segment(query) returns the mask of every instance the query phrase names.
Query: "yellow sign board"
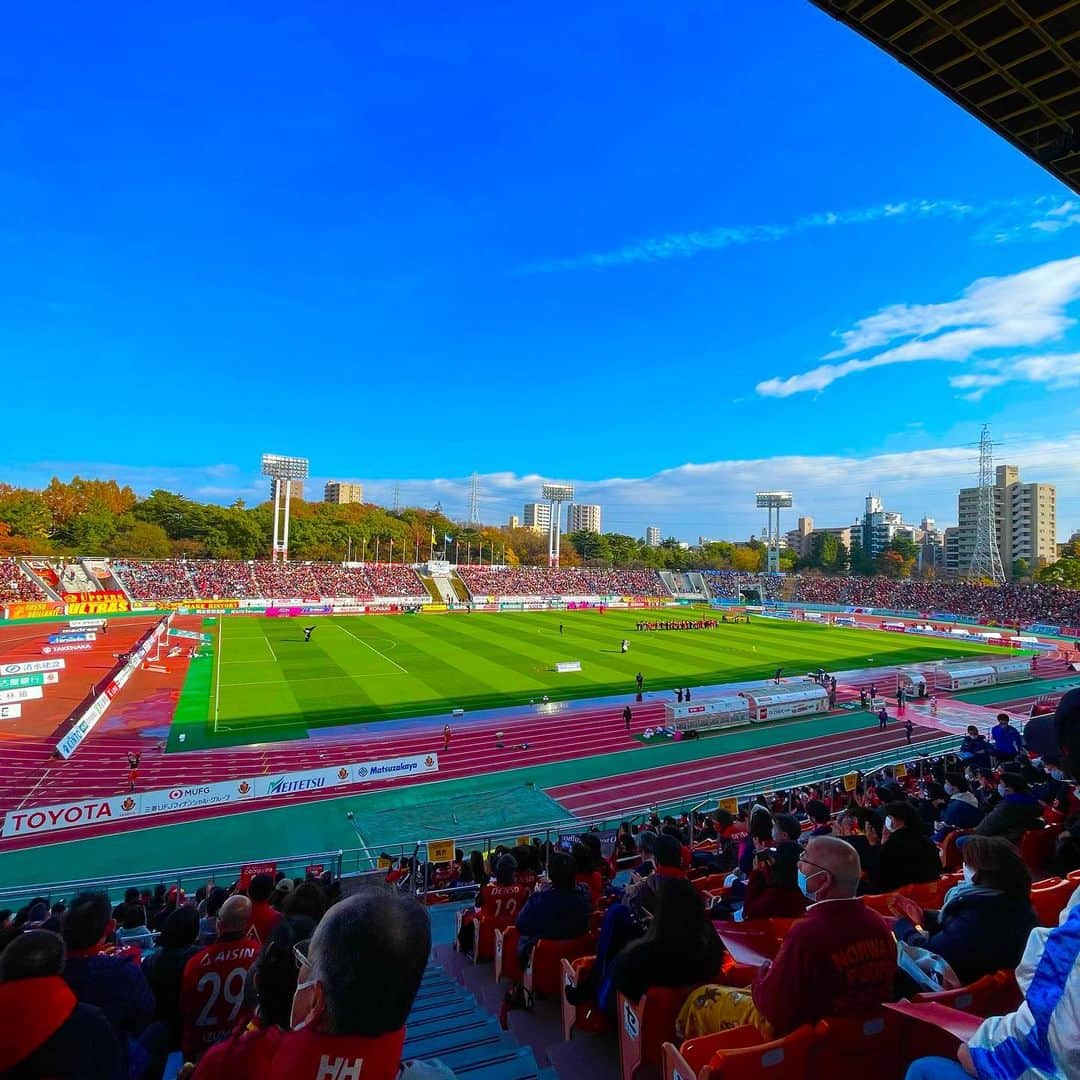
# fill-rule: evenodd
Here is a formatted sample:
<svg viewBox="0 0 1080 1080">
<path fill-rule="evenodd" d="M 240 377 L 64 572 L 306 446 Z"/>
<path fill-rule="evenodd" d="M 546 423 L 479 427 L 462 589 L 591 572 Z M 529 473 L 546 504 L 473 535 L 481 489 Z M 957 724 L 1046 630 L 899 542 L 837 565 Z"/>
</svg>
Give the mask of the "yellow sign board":
<svg viewBox="0 0 1080 1080">
<path fill-rule="evenodd" d="M 427 857 L 429 862 L 453 862 L 455 855 L 455 841 L 450 839 L 427 842 Z"/>
<path fill-rule="evenodd" d="M 907 770 L 905 764 L 897 764 L 894 769 L 894 775 L 896 779 L 901 779 L 907 776 Z"/>
<path fill-rule="evenodd" d="M 377 860 L 377 869 L 390 869 L 393 860 L 388 856 L 380 855 Z"/>
<path fill-rule="evenodd" d="M 849 773 L 844 776 L 843 781 L 844 790 L 847 792 L 853 791 L 856 789 L 858 782 L 858 773 Z"/>
<path fill-rule="evenodd" d="M 724 810 L 736 816 L 738 812 L 738 801 L 737 797 L 728 797 L 718 800 L 718 809 Z"/>
<path fill-rule="evenodd" d="M 532 837 L 527 835 L 515 837 L 515 846 L 523 846 L 527 847 L 531 846 Z"/>
</svg>

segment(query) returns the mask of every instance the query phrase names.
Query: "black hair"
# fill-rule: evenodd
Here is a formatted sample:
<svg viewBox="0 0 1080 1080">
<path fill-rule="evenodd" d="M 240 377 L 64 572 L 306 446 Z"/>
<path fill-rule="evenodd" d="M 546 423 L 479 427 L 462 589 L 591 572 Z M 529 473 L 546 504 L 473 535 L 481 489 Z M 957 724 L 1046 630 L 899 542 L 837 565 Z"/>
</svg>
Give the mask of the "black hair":
<svg viewBox="0 0 1080 1080">
<path fill-rule="evenodd" d="M 63 939 L 56 933 L 39 929 L 18 934 L 0 953 L 0 983 L 40 977 L 58 976 L 63 972 L 65 961 L 65 947 Z"/>
<path fill-rule="evenodd" d="M 75 896 L 70 908 L 64 916 L 62 932 L 64 942 L 68 950 L 73 952 L 92 948 L 105 938 L 107 929 L 112 916 L 112 906 L 106 893 L 101 892 L 84 892 Z"/>
</svg>

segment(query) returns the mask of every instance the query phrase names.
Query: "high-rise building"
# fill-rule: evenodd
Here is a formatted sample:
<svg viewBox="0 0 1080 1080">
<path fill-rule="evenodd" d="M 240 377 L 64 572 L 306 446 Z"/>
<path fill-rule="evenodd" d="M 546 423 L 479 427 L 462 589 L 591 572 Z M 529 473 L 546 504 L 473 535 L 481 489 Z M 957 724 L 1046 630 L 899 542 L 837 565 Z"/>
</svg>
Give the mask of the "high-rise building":
<svg viewBox="0 0 1080 1080">
<path fill-rule="evenodd" d="M 645 542 L 646 546 L 655 548 L 661 546 L 661 535 L 659 527 L 655 526 L 648 526 L 645 532 Z"/>
<path fill-rule="evenodd" d="M 521 521 L 518 515 L 514 514 L 511 514 L 508 519 L 507 526 L 508 529 L 516 529 L 520 527 Z"/>
<path fill-rule="evenodd" d="M 551 508 L 550 503 L 534 502 L 525 504 L 523 508 L 523 526 L 539 533 L 547 533 L 550 527 L 551 519 Z"/>
<path fill-rule="evenodd" d="M 994 504 L 997 544 L 1005 574 L 1011 577 L 1014 563 L 1022 559 L 1031 571 L 1057 560 L 1056 523 L 1056 489 L 1052 484 L 1021 483 L 1019 468 L 1013 465 L 1001 465 L 995 469 Z M 976 541 L 979 490 L 977 486 L 960 489 L 958 497 L 957 555 L 955 573 L 963 576 L 970 565 Z"/>
<path fill-rule="evenodd" d="M 800 558 L 805 558 L 810 552 L 811 535 L 814 531 L 814 522 L 812 517 L 802 516 L 797 519 L 797 528 L 788 532 L 786 536 L 786 546 Z"/>
<path fill-rule="evenodd" d="M 601 532 L 601 506 L 594 504 L 587 504 L 569 503 L 567 510 L 567 532 L 571 533 L 580 531 Z"/>
<path fill-rule="evenodd" d="M 886 511 L 880 498 L 869 494 L 865 500 L 865 508 L 861 523 L 860 543 L 864 551 L 871 559 L 887 550 L 894 539 L 899 535 L 904 534 L 913 538 L 916 531 L 915 527 L 905 523 L 901 513 L 893 511 Z"/>
<path fill-rule="evenodd" d="M 935 574 L 939 574 L 945 571 L 945 535 L 936 525 L 935 520 L 924 516 L 919 528 L 919 534 L 916 538 L 917 550 L 916 567 L 919 572 L 924 573 L 931 570 Z"/>
<path fill-rule="evenodd" d="M 363 503 L 363 489 L 361 483 L 330 481 L 325 484 L 324 491 L 324 502 L 338 504 Z"/>
</svg>

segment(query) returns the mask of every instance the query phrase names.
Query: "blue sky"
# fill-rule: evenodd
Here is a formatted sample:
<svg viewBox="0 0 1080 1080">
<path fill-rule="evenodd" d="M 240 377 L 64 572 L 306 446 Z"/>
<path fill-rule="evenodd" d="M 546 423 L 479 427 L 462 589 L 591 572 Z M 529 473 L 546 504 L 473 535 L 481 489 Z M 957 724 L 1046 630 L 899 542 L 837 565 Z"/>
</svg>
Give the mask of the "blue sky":
<svg viewBox="0 0 1080 1080">
<path fill-rule="evenodd" d="M 464 513 L 470 472 L 481 473 L 485 518 L 505 517 L 547 476 L 571 480 L 606 507 L 605 527 L 640 535 L 648 523 L 681 537 L 745 535 L 761 525 L 748 497 L 756 487 L 792 487 L 798 512 L 833 525 L 851 520 L 869 489 L 909 516 L 955 517 L 955 489 L 974 475 L 973 443 L 984 420 L 1027 477 L 1059 483 L 1062 535 L 1080 527 L 1080 257 L 1080 199 L 905 70 L 802 0 L 762 4 L 477 5 L 449 12 L 444 5 L 279 4 L 59 6 L 10 14 L 0 54 L 0 347 L 8 391 L 0 479 L 35 485 L 77 471 L 224 501 L 263 496 L 257 461 L 263 451 L 308 455 L 315 478 L 359 478 L 382 501 L 399 479 L 403 497 Z"/>
</svg>

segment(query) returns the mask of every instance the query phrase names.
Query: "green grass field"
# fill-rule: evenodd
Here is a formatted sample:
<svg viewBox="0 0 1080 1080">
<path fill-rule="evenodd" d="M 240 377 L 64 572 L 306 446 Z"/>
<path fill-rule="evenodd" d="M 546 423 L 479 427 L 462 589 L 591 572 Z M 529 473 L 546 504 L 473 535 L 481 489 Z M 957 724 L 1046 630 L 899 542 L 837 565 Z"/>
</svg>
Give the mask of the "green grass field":
<svg viewBox="0 0 1080 1080">
<path fill-rule="evenodd" d="M 928 661 L 990 651 L 986 645 L 767 619 L 702 631 L 639 633 L 633 629 L 642 612 L 610 610 L 606 612 L 557 612 L 317 618 L 311 643 L 303 642 L 303 619 L 225 617 L 213 625 L 214 656 L 192 665 L 174 720 L 169 749 L 176 749 L 178 731 L 187 732 L 185 749 L 302 737 L 310 727 L 396 719 L 443 712 L 455 707 L 472 710 L 525 704 L 546 694 L 554 701 L 632 692 L 637 671 L 644 673 L 646 691 L 768 678 L 782 665 L 789 675 L 823 667 L 832 671 Z M 559 660 L 581 660 L 582 672 L 559 674 L 553 669 Z M 623 636 L 632 642 L 628 655 L 618 651 Z"/>
</svg>

